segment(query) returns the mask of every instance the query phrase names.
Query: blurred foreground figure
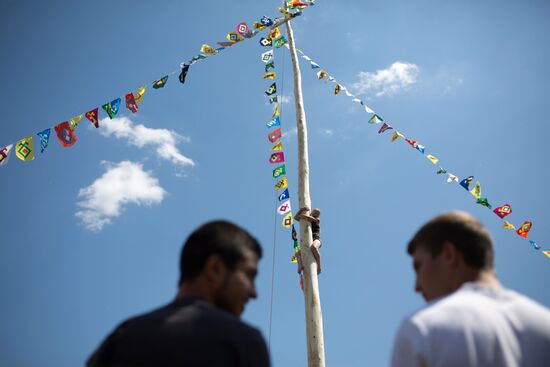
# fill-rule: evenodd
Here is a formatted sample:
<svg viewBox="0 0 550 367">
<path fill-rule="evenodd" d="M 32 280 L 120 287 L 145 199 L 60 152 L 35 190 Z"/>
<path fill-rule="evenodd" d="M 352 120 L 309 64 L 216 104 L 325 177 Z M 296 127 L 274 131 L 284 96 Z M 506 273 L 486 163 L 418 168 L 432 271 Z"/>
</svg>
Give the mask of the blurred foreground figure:
<svg viewBox="0 0 550 367">
<path fill-rule="evenodd" d="M 179 290 L 175 300 L 167 305 L 148 313 L 125 321 L 112 332 L 88 361 L 87 367 L 134 367 L 138 366 L 157 367 L 179 366 L 186 367 L 226 367 L 268 367 L 270 363 L 265 342 L 259 331 L 241 321 L 240 316 L 248 300 L 257 296 L 254 282 L 257 274 L 257 264 L 261 256 L 261 248 L 256 239 L 243 229 L 227 221 L 214 221 L 201 226 L 190 235 L 183 247 L 180 259 L 180 271 Z"/>
<path fill-rule="evenodd" d="M 450 212 L 436 217 L 422 227 L 409 243 L 407 251 L 412 256 L 414 269 L 416 273 L 416 291 L 421 293 L 428 304 L 403 322 L 396 337 L 392 359 L 392 367 L 416 366 L 431 367 L 435 366 L 456 367 L 474 366 L 485 367 L 500 367 L 515 366 L 534 367 L 550 365 L 550 310 L 528 298 L 511 290 L 503 288 L 497 279 L 493 265 L 494 256 L 492 242 L 489 232 L 478 220 L 465 212 Z"/>
</svg>

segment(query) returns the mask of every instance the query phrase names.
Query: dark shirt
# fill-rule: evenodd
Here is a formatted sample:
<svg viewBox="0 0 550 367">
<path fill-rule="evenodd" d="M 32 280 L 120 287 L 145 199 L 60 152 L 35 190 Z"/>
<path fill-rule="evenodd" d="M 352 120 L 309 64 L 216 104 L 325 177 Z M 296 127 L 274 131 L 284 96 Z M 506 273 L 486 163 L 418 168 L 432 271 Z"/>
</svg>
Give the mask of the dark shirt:
<svg viewBox="0 0 550 367">
<path fill-rule="evenodd" d="M 312 222 L 311 224 L 312 232 L 312 236 L 313 240 L 319 240 L 320 242 L 320 222 L 318 225 L 316 222 Z"/>
<path fill-rule="evenodd" d="M 87 367 L 166 367 L 170 366 L 193 367 L 269 367 L 270 365 L 266 344 L 260 332 L 256 329 L 244 323 L 237 317 L 227 312 L 215 308 L 202 300 L 189 298 L 175 301 L 151 312 L 125 321 L 111 333 L 87 362 Z"/>
</svg>

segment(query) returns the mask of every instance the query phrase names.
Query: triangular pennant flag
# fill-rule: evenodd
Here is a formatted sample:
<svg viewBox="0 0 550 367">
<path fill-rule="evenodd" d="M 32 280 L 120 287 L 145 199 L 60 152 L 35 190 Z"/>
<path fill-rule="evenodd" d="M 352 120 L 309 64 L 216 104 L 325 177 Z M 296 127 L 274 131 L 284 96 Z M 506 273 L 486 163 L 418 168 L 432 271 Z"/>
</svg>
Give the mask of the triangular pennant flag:
<svg viewBox="0 0 550 367">
<path fill-rule="evenodd" d="M 261 54 L 261 60 L 265 63 L 266 63 L 270 62 L 273 58 L 274 52 L 273 50 L 270 50 L 266 52 Z"/>
<path fill-rule="evenodd" d="M 7 165 L 12 150 L 13 144 L 11 144 L 9 145 L 4 147 L 0 149 L 0 167 Z"/>
<path fill-rule="evenodd" d="M 266 26 L 261 24 L 261 23 L 257 21 L 253 23 L 253 28 L 260 31 L 261 30 L 265 29 L 266 27 Z"/>
<path fill-rule="evenodd" d="M 539 250 L 542 248 L 536 243 L 537 242 L 533 240 L 529 240 L 530 244 L 533 246 L 535 250 Z"/>
<path fill-rule="evenodd" d="M 129 93 L 125 95 L 126 108 L 132 112 L 133 113 L 137 113 L 138 111 L 138 106 L 135 100 L 135 98 L 132 92 Z"/>
<path fill-rule="evenodd" d="M 406 142 L 410 144 L 413 148 L 416 148 L 417 144 L 417 141 L 409 139 L 405 139 Z"/>
<path fill-rule="evenodd" d="M 509 204 L 505 204 L 501 206 L 500 206 L 493 210 L 494 213 L 501 218 L 503 218 L 512 213 L 512 209 L 510 205 Z"/>
<path fill-rule="evenodd" d="M 458 177 L 450 173 L 448 173 L 447 183 L 450 183 L 454 181 L 458 182 Z"/>
<path fill-rule="evenodd" d="M 213 55 L 219 52 L 207 44 L 203 44 L 200 49 L 200 53 L 201 52 L 207 55 Z"/>
<path fill-rule="evenodd" d="M 320 70 L 317 74 L 317 77 L 319 80 L 323 80 L 327 75 L 328 77 L 328 73 L 324 70 Z"/>
<path fill-rule="evenodd" d="M 82 119 L 84 115 L 82 114 L 77 116 L 76 116 L 72 118 L 69 120 L 70 128 L 73 130 L 75 130 L 77 127 L 79 123 Z"/>
<path fill-rule="evenodd" d="M 502 228 L 507 229 L 514 229 L 515 231 L 516 227 L 514 225 L 505 220 L 503 220 L 503 224 Z"/>
<path fill-rule="evenodd" d="M 425 150 L 425 146 L 421 145 L 422 144 L 417 144 L 415 148 L 420 152 L 423 154 L 424 154 Z"/>
<path fill-rule="evenodd" d="M 274 143 L 282 137 L 281 128 L 278 128 L 268 134 L 268 138 L 271 143 Z"/>
<path fill-rule="evenodd" d="M 264 80 L 265 79 L 269 79 L 274 80 L 276 77 L 276 73 L 274 72 L 270 72 L 266 73 L 262 76 Z"/>
<path fill-rule="evenodd" d="M 277 153 L 272 153 L 269 159 L 269 163 L 275 164 L 276 163 L 282 163 L 285 161 L 283 152 L 275 152 Z"/>
<path fill-rule="evenodd" d="M 226 39 L 231 42 L 234 43 L 240 42 L 244 40 L 244 38 L 239 35 L 239 34 L 235 32 L 231 32 L 227 34 Z"/>
<path fill-rule="evenodd" d="M 273 146 L 272 146 L 271 150 L 276 151 L 284 150 L 283 149 L 282 141 L 279 141 L 278 143 Z"/>
<path fill-rule="evenodd" d="M 98 108 L 96 108 L 92 110 L 87 112 L 85 115 L 88 120 L 97 128 L 99 128 L 98 113 Z"/>
<path fill-rule="evenodd" d="M 40 139 L 41 148 L 41 152 L 42 154 L 48 145 L 51 132 L 51 129 L 49 128 L 47 129 L 46 129 L 41 132 L 37 133 Z M 70 129 L 73 130 L 75 129 Z"/>
<path fill-rule="evenodd" d="M 282 175 L 286 174 L 286 169 L 284 164 L 277 167 L 273 170 L 273 178 L 276 178 Z"/>
<path fill-rule="evenodd" d="M 363 105 L 365 110 L 367 113 L 371 113 L 371 114 L 375 112 L 362 101 L 360 102 L 362 106 Z"/>
<path fill-rule="evenodd" d="M 290 198 L 290 197 L 289 193 L 288 188 L 284 190 L 278 197 L 278 201 L 282 201 Z"/>
<path fill-rule="evenodd" d="M 428 154 L 427 156 L 426 154 L 426 158 L 432 162 L 433 164 L 437 164 L 439 161 L 440 160 L 436 157 L 432 155 Z M 447 171 L 443 170 L 445 172 L 436 172 L 439 174 L 443 173 L 447 173 Z"/>
<path fill-rule="evenodd" d="M 284 45 L 288 42 L 284 36 L 280 36 L 272 41 L 273 45 L 273 47 L 278 48 L 282 47 Z"/>
<path fill-rule="evenodd" d="M 251 31 L 246 22 L 240 22 L 236 27 L 236 31 L 242 36 L 246 38 L 249 38 L 251 35 Z"/>
<path fill-rule="evenodd" d="M 265 66 L 265 71 L 266 73 L 273 69 L 274 71 L 275 67 L 274 61 L 270 61 L 272 62 L 268 62 Z"/>
<path fill-rule="evenodd" d="M 277 190 L 283 189 L 288 187 L 287 178 L 286 176 L 284 177 L 274 185 L 274 188 Z"/>
<path fill-rule="evenodd" d="M 337 83 L 334 90 L 334 95 L 336 96 L 340 93 L 341 89 L 341 88 L 340 84 Z"/>
<path fill-rule="evenodd" d="M 155 89 L 163 88 L 166 84 L 169 76 L 167 75 L 158 80 L 153 83 L 152 87 Z"/>
<path fill-rule="evenodd" d="M 136 103 L 139 104 L 142 102 L 143 96 L 145 92 L 147 87 L 145 86 L 141 86 L 136 93 L 135 98 Z"/>
<path fill-rule="evenodd" d="M 16 156 L 23 161 L 29 161 L 34 160 L 34 147 L 33 138 L 34 137 L 30 136 L 17 141 L 15 148 Z"/>
<path fill-rule="evenodd" d="M 266 127 L 269 128 L 277 126 L 280 126 L 280 116 L 277 116 L 275 117 L 267 123 L 266 122 Z"/>
<path fill-rule="evenodd" d="M 479 181 L 476 181 L 476 183 L 473 189 L 471 190 L 470 191 L 471 194 L 478 199 L 481 198 L 481 189 Z"/>
<path fill-rule="evenodd" d="M 272 95 L 274 96 L 270 96 L 269 101 L 271 103 L 277 103 L 278 101 L 277 95 Z"/>
<path fill-rule="evenodd" d="M 110 118 L 111 119 L 115 117 L 118 111 L 120 106 L 121 100 L 122 99 L 118 98 L 109 103 L 103 104 L 102 107 L 106 112 Z"/>
<path fill-rule="evenodd" d="M 487 198 L 478 198 L 476 202 L 476 203 L 486 207 L 490 209 L 492 208 L 492 205 L 489 203 Z"/>
<path fill-rule="evenodd" d="M 292 225 L 291 237 L 293 240 L 294 241 L 298 241 L 297 234 L 297 233 L 295 229 L 294 225 Z"/>
<path fill-rule="evenodd" d="M 70 147 L 74 145 L 77 140 L 77 138 L 73 131 L 71 130 L 68 122 L 63 122 L 53 127 L 55 130 L 58 138 L 60 142 L 63 147 Z"/>
<path fill-rule="evenodd" d="M 186 77 L 190 66 L 186 64 L 184 64 L 182 68 L 182 70 L 180 74 L 179 75 L 179 79 L 180 83 L 184 84 L 185 82 Z"/>
<path fill-rule="evenodd" d="M 265 92 L 266 95 L 270 96 L 276 93 L 277 91 L 276 83 L 275 82 L 271 84 Z"/>
<path fill-rule="evenodd" d="M 438 172 L 437 170 L 436 174 L 446 174 L 447 172 L 447 170 L 443 169 L 445 168 L 439 167 Z"/>
<path fill-rule="evenodd" d="M 384 122 L 380 129 L 379 129 L 378 133 L 380 134 L 385 132 L 385 131 L 393 129 L 390 125 L 385 122 Z"/>
<path fill-rule="evenodd" d="M 400 138 L 405 139 L 405 136 L 400 133 L 396 130 L 395 130 L 390 140 L 392 142 L 394 142 L 396 139 Z"/>
<path fill-rule="evenodd" d="M 550 258 L 550 251 L 543 251 L 543 254 Z"/>
<path fill-rule="evenodd" d="M 349 97 L 356 97 L 346 89 L 344 89 L 345 94 Z"/>
<path fill-rule="evenodd" d="M 290 200 L 286 200 L 277 208 L 277 212 L 281 215 L 283 215 L 291 211 L 291 205 Z"/>
<path fill-rule="evenodd" d="M 311 64 L 311 68 L 313 69 L 320 68 L 320 66 L 316 63 L 312 61 L 309 63 Z"/>
<path fill-rule="evenodd" d="M 524 238 L 527 238 L 528 234 L 531 229 L 532 225 L 532 222 L 528 221 L 524 221 L 524 222 L 521 226 L 516 232 L 519 235 Z"/>
<path fill-rule="evenodd" d="M 301 9 L 306 7 L 310 5 L 307 3 L 303 3 L 302 1 L 298 0 L 291 0 L 286 3 L 287 9 Z"/>
<path fill-rule="evenodd" d="M 278 117 L 276 116 L 279 116 L 279 107 L 278 102 L 275 106 L 274 113 L 273 111 L 272 118 Z"/>
<path fill-rule="evenodd" d="M 291 228 L 291 227 L 293 223 L 293 217 L 291 212 L 287 214 L 282 221 L 282 223 L 283 227 L 287 228 Z"/>
<path fill-rule="evenodd" d="M 368 121 L 368 123 L 373 124 L 377 124 L 383 122 L 383 119 L 379 116 L 376 114 L 374 114 Z"/>
<path fill-rule="evenodd" d="M 464 179 L 460 182 L 460 185 L 467 190 L 469 190 L 469 186 L 472 181 L 474 177 L 475 176 L 470 176 Z"/>
<path fill-rule="evenodd" d="M 275 27 L 277 28 L 272 29 L 269 33 L 268 37 L 272 40 L 274 40 L 278 38 L 282 35 L 280 31 L 279 27 Z"/>
</svg>

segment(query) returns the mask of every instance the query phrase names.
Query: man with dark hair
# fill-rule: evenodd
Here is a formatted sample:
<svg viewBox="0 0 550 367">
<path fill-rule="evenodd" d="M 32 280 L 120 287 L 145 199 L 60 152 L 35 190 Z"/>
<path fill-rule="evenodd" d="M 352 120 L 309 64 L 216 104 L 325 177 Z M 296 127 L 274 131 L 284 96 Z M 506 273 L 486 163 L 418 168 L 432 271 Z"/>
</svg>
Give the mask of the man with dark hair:
<svg viewBox="0 0 550 367">
<path fill-rule="evenodd" d="M 392 357 L 392 367 L 413 366 L 431 367 L 436 366 L 456 367 L 471 366 L 496 367 L 517 366 L 532 367 L 550 364 L 550 310 L 522 295 L 502 287 L 497 278 L 493 267 L 494 255 L 492 242 L 489 232 L 481 223 L 468 213 L 455 211 L 439 215 L 424 225 L 410 241 L 407 250 L 413 259 L 413 266 L 416 273 L 416 291 L 422 294 L 428 305 L 403 321 L 396 337 Z"/>
<path fill-rule="evenodd" d="M 133 367 L 137 366 L 166 367 L 170 366 L 199 367 L 269 367 L 270 363 L 265 341 L 258 330 L 244 323 L 239 318 L 248 300 L 257 296 L 254 283 L 257 272 L 257 264 L 262 254 L 258 241 L 242 228 L 225 221 L 214 221 L 201 226 L 191 234 L 185 243 L 181 252 L 179 290 L 175 300 L 169 304 L 145 314 L 125 321 L 112 332 L 88 361 L 87 367 Z"/>
</svg>

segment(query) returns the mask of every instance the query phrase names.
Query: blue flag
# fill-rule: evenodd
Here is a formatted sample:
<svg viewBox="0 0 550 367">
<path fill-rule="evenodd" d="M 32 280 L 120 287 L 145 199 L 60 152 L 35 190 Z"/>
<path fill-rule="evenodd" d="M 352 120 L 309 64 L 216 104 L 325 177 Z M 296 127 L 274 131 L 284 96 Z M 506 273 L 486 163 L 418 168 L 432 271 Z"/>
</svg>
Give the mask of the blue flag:
<svg viewBox="0 0 550 367">
<path fill-rule="evenodd" d="M 279 195 L 278 200 L 281 201 L 288 199 L 290 197 L 289 193 L 288 188 L 286 189 Z"/>
<path fill-rule="evenodd" d="M 110 102 L 111 110 L 113 114 L 114 115 L 116 115 L 118 113 L 120 106 L 121 102 L 121 98 L 118 98 Z"/>
<path fill-rule="evenodd" d="M 280 118 L 281 117 L 277 116 L 271 120 L 267 123 L 266 122 L 266 127 L 269 128 L 276 126 L 280 126 Z"/>
<path fill-rule="evenodd" d="M 469 185 L 472 181 L 474 177 L 475 176 L 470 176 L 467 178 L 463 179 L 459 184 L 467 190 L 469 190 Z"/>
<path fill-rule="evenodd" d="M 45 150 L 48 145 L 51 131 L 51 129 L 49 128 L 41 132 L 37 133 L 37 134 L 40 138 L 41 150 L 41 154 Z"/>
</svg>

